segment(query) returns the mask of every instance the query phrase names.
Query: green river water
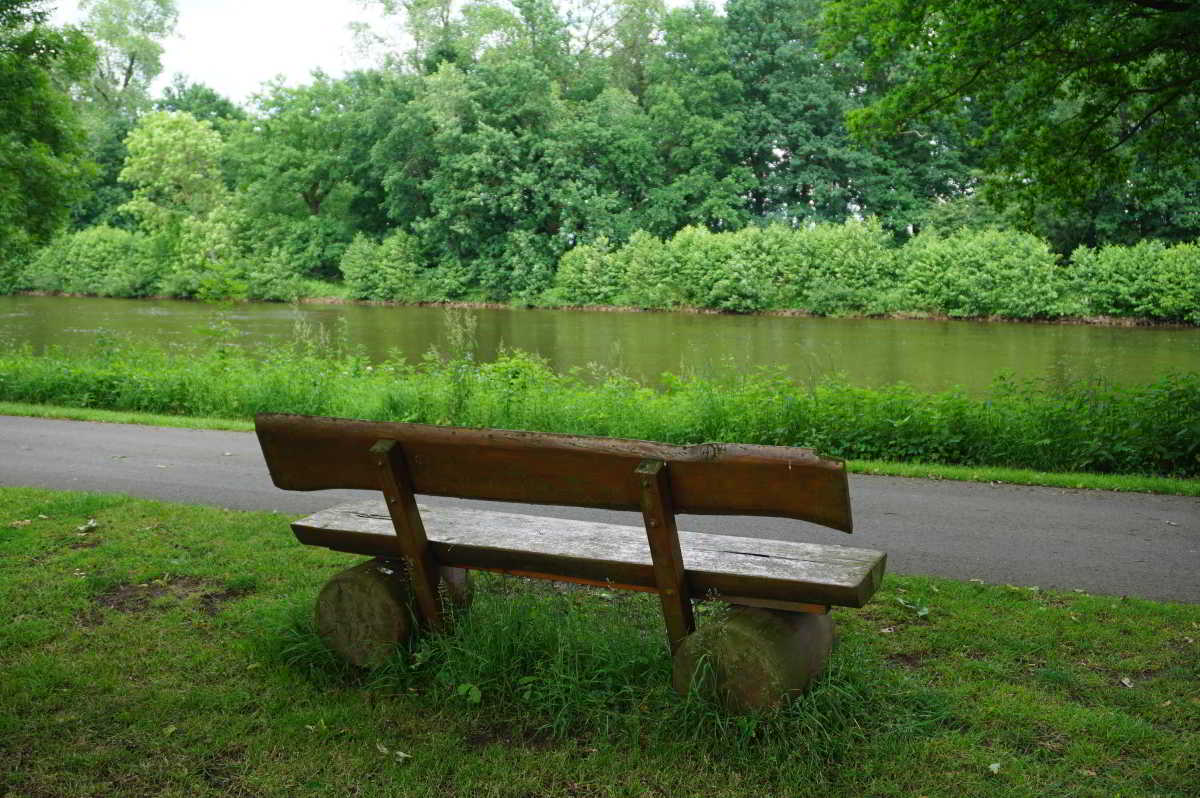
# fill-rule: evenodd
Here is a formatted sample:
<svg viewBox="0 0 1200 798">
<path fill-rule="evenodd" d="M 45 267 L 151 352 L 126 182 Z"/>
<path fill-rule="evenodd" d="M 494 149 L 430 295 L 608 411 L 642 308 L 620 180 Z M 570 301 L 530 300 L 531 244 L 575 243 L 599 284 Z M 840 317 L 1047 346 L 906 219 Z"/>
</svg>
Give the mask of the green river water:
<svg viewBox="0 0 1200 798">
<path fill-rule="evenodd" d="M 1200 371 L 1200 328 L 1139 328 L 1041 324 L 934 321 L 500 309 L 462 310 L 476 320 L 476 357 L 488 361 L 504 346 L 536 352 L 561 371 L 594 363 L 651 381 L 664 371 L 709 373 L 777 366 L 802 382 L 841 372 L 853 383 L 869 387 L 905 381 L 923 390 L 939 390 L 958 385 L 978 394 L 1000 373 L 1052 379 L 1101 376 L 1123 383 L 1148 382 L 1167 372 Z M 298 324 L 343 335 L 377 361 L 396 349 L 413 362 L 432 347 L 447 348 L 447 312 L 439 308 L 326 305 L 241 304 L 223 308 L 183 301 L 4 296 L 0 297 L 0 338 L 6 343 L 27 342 L 41 353 L 55 346 L 72 351 L 88 348 L 102 330 L 164 344 L 212 341 L 205 330 L 224 320 L 236 330 L 240 341 L 250 347 L 274 346 L 295 336 Z"/>
</svg>

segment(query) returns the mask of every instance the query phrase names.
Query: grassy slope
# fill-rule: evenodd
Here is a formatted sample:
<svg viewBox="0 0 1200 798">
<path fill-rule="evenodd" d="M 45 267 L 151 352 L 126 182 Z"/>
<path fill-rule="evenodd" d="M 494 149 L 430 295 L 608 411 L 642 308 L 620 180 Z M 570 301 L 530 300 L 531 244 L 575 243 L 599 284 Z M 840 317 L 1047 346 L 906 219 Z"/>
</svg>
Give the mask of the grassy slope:
<svg viewBox="0 0 1200 798">
<path fill-rule="evenodd" d="M 1091 489 L 1200 497 L 1200 481 L 1143 476 L 1048 472 L 1023 469 L 889 462 L 874 460 L 850 460 L 847 468 L 853 473 L 916 478 L 1030 485 L 1076 489 Z M 148 425 L 155 426 L 242 431 L 253 430 L 253 423 L 244 420 L 194 417 L 54 406 L 0 401 L 0 415 L 6 415 Z"/>
<path fill-rule="evenodd" d="M 813 693 L 774 716 L 724 718 L 702 702 L 678 700 L 666 687 L 669 668 L 652 597 L 605 591 L 562 591 L 498 577 L 481 581 L 477 603 L 452 636 L 429 640 L 374 673 L 352 674 L 331 661 L 311 632 L 310 608 L 322 580 L 355 558 L 300 546 L 288 535 L 285 518 L 94 495 L 0 488 L 0 795 L 353 795 L 508 796 L 763 795 L 892 796 L 1185 796 L 1200 778 L 1200 607 L 920 578 L 891 578 L 868 609 L 836 612 L 842 636 L 832 670 Z"/>
</svg>

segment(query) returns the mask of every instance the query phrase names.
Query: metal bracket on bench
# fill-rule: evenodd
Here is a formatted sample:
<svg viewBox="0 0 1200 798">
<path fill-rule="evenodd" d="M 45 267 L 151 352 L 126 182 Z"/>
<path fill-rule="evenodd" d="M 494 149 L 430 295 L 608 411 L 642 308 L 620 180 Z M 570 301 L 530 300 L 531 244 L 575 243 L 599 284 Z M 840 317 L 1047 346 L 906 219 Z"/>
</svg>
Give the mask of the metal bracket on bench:
<svg viewBox="0 0 1200 798">
<path fill-rule="evenodd" d="M 431 630 L 439 631 L 444 627 L 438 589 L 439 572 L 436 561 L 430 548 L 416 502 L 411 477 L 400 446 L 395 440 L 378 440 L 369 450 L 379 474 L 380 485 L 395 531 L 399 553 L 409 565 L 411 582 L 421 619 Z"/>
<path fill-rule="evenodd" d="M 691 592 L 686 579 L 671 495 L 667 463 L 659 460 L 646 459 L 635 468 L 634 475 L 639 483 L 642 510 L 658 591 L 667 628 L 671 650 L 673 654 L 685 637 L 695 630 L 695 622 L 691 600 Z"/>
</svg>

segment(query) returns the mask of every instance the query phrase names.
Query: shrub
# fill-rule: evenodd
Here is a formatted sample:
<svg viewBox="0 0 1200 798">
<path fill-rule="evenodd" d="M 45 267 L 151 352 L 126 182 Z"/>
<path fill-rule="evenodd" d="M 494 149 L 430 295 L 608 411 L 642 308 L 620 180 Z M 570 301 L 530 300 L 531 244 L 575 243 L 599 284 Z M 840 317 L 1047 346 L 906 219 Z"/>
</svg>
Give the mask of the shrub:
<svg viewBox="0 0 1200 798">
<path fill-rule="evenodd" d="M 592 243 L 579 245 L 565 253 L 559 261 L 554 287 L 559 301 L 575 305 L 614 304 L 625 287 L 625 260 L 617 257 L 611 252 L 607 238 L 601 237 Z"/>
<path fill-rule="evenodd" d="M 900 250 L 904 271 L 905 291 L 914 309 L 935 311 L 958 317 L 1000 316 L 1030 318 L 1062 315 L 1067 308 L 1065 283 L 1059 273 L 1055 258 L 1045 242 L 1030 234 L 993 230 L 963 230 L 944 236 L 929 232 L 915 237 Z"/>
<path fill-rule="evenodd" d="M 1085 312 L 1098 315 L 1135 316 L 1200 323 L 1200 246 L 1193 243 L 1178 244 L 1169 248 L 1157 241 L 1145 241 L 1129 247 L 1108 246 L 1097 249 L 1081 247 L 1072 252 L 1070 276 L 1072 286 L 1084 304 Z"/>
<path fill-rule="evenodd" d="M 679 275 L 675 272 L 675 265 L 664 243 L 650 233 L 638 230 L 615 256 L 619 264 L 616 268 L 625 274 L 625 285 L 621 296 L 626 303 L 649 308 L 666 308 L 681 304 Z"/>
<path fill-rule="evenodd" d="M 428 276 L 422 265 L 416 239 L 402 231 L 396 231 L 378 244 L 361 234 L 355 238 L 342 257 L 340 265 L 344 279 L 353 298 L 389 301 L 417 301 L 438 298 L 431 295 Z"/>
<path fill-rule="evenodd" d="M 38 252 L 19 278 L 20 286 L 32 290 L 126 297 L 146 296 L 154 291 L 162 270 L 162 261 L 156 257 L 150 241 L 143 235 L 105 226 L 99 226 L 59 237 Z"/>
<path fill-rule="evenodd" d="M 244 219 L 238 211 L 223 205 L 204 217 L 190 216 L 180 219 L 177 226 L 155 235 L 156 243 L 164 253 L 169 253 L 169 268 L 160 281 L 160 289 L 165 295 L 208 300 L 245 297 L 249 291 L 246 279 L 247 264 L 238 233 Z"/>
<path fill-rule="evenodd" d="M 276 251 L 263 260 L 251 263 L 247 269 L 247 297 L 254 300 L 292 302 L 304 295 L 305 281 L 283 251 Z"/>
<path fill-rule="evenodd" d="M 786 236 L 780 231 L 771 231 L 778 253 L 773 277 L 779 285 L 781 303 L 787 306 L 807 309 L 820 314 L 855 312 L 876 312 L 891 309 L 883 299 L 889 289 L 894 289 L 898 283 L 896 253 L 891 236 L 875 218 L 865 221 L 851 220 L 839 225 L 821 224 L 790 231 Z"/>
<path fill-rule="evenodd" d="M 673 237 L 667 248 L 668 257 L 672 260 L 683 303 L 692 306 L 739 312 L 751 312 L 764 309 L 773 303 L 774 293 L 768 270 L 768 262 L 751 246 L 759 231 L 751 229 L 728 233 L 713 233 L 703 228 L 686 227 Z"/>
</svg>

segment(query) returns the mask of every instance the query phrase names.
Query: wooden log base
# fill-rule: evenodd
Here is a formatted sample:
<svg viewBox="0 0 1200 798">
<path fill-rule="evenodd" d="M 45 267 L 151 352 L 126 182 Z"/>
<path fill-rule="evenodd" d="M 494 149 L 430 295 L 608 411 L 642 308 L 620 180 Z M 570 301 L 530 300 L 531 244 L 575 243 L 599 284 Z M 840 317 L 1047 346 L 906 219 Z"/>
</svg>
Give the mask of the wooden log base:
<svg viewBox="0 0 1200 798">
<path fill-rule="evenodd" d="M 807 689 L 824 668 L 831 652 L 833 639 L 833 621 L 828 614 L 804 613 L 741 606 L 732 608 L 724 619 L 702 625 L 681 644 L 673 659 L 673 686 L 681 695 L 696 690 L 709 694 L 729 712 L 739 714 L 774 708 Z"/>
<path fill-rule="evenodd" d="M 336 653 L 355 666 L 373 668 L 395 653 L 396 647 L 406 642 L 417 629 L 412 588 L 403 561 L 375 558 L 338 573 L 324 585 L 316 601 L 316 622 L 319 635 Z M 442 568 L 439 590 L 443 605 L 449 608 L 465 609 L 472 599 L 468 573 L 460 569 Z"/>
</svg>

